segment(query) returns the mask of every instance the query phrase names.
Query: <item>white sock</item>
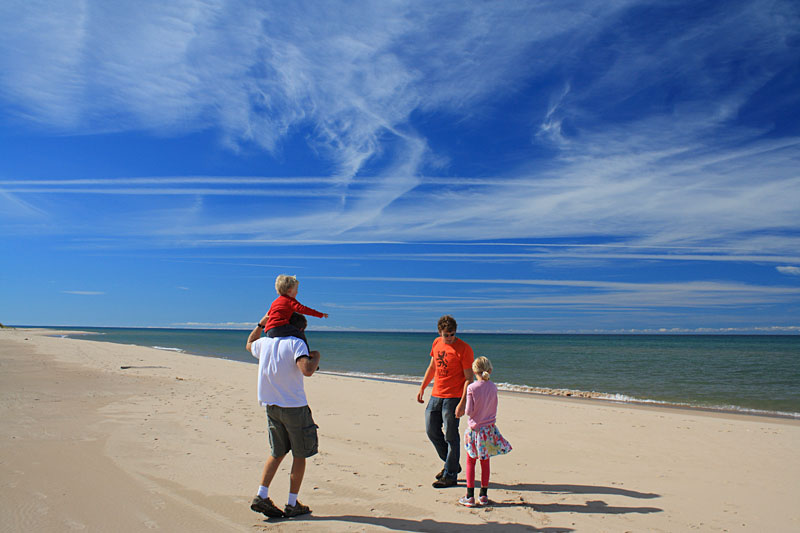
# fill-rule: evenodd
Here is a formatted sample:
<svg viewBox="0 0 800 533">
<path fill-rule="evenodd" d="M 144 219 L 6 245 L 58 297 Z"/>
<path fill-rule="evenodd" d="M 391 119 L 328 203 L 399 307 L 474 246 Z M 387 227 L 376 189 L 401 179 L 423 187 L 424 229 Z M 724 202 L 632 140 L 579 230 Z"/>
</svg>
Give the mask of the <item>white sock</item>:
<svg viewBox="0 0 800 533">
<path fill-rule="evenodd" d="M 298 494 L 290 493 L 289 494 L 288 505 L 292 507 L 296 505 L 298 497 Z"/>
<path fill-rule="evenodd" d="M 258 496 L 263 499 L 267 499 L 268 498 L 268 494 L 269 488 L 265 486 L 260 486 L 258 492 Z"/>
</svg>

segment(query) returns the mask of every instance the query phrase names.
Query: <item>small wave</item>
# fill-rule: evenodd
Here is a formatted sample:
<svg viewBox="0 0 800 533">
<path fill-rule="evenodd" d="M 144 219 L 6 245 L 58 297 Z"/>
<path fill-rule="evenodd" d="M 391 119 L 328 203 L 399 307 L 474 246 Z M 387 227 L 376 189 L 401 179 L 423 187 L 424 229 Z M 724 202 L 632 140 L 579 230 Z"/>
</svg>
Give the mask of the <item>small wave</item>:
<svg viewBox="0 0 800 533">
<path fill-rule="evenodd" d="M 169 351 L 181 353 L 186 353 L 184 349 L 171 347 L 155 346 L 151 346 L 151 348 L 165 351 Z"/>
<path fill-rule="evenodd" d="M 499 390 L 514 392 L 530 393 L 554 396 L 585 398 L 597 398 L 621 401 L 628 401 L 622 400 L 621 395 L 612 395 L 591 391 L 587 391 L 529 386 L 501 382 L 496 384 Z"/>
<path fill-rule="evenodd" d="M 724 406 L 720 407 L 712 407 L 707 409 L 728 412 L 733 412 L 752 415 L 767 416 L 775 416 L 785 418 L 800 419 L 800 413 L 794 412 L 774 411 L 750 408 L 746 408 L 737 406 Z"/>
<path fill-rule="evenodd" d="M 653 405 L 655 406 L 697 409 L 709 411 L 748 414 L 753 415 L 800 419 L 800 413 L 767 410 L 728 405 L 723 406 L 717 405 L 702 405 L 680 402 L 668 402 L 651 399 L 639 398 L 617 393 L 612 394 L 600 392 L 525 386 L 507 383 L 496 383 L 498 389 L 513 392 L 577 398 L 596 399 L 624 403 Z"/>
<path fill-rule="evenodd" d="M 71 331 L 67 333 L 52 334 L 47 336 L 58 338 L 80 339 L 84 337 L 95 336 L 93 335 L 101 336 L 106 334 L 99 332 L 75 331 Z"/>
<path fill-rule="evenodd" d="M 501 382 L 496 383 L 498 390 L 519 393 L 612 401 L 614 402 L 689 409 L 697 409 L 715 412 L 737 413 L 753 415 L 800 419 L 800 413 L 764 410 L 734 406 L 709 406 L 678 402 L 668 402 L 631 396 L 617 393 L 604 393 L 593 391 L 528 386 Z M 408 375 L 343 371 L 321 371 L 321 373 L 381 381 L 387 381 L 416 384 L 420 383 L 420 377 Z"/>
<path fill-rule="evenodd" d="M 421 379 L 417 376 L 412 376 L 397 374 L 388 374 L 377 372 L 370 373 L 353 371 L 327 371 L 321 370 L 320 373 L 324 374 L 346 376 L 381 381 L 390 381 L 404 383 L 418 383 Z"/>
</svg>

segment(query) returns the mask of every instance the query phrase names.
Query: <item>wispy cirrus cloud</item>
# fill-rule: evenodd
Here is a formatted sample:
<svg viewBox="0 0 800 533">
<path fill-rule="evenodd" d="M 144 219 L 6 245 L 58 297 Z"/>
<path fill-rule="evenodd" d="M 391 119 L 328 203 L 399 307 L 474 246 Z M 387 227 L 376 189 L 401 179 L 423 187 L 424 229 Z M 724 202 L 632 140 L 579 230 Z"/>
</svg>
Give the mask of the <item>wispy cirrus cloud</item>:
<svg viewBox="0 0 800 533">
<path fill-rule="evenodd" d="M 374 191 L 385 206 L 408 189 L 409 177 L 417 175 L 429 152 L 425 140 L 409 121 L 414 110 L 469 112 L 472 105 L 529 76 L 547 71 L 561 55 L 554 41 L 565 34 L 589 35 L 630 2 L 613 2 L 600 9 L 589 4 L 492 7 L 484 4 L 437 5 L 421 2 L 375 3 L 368 10 L 359 5 L 304 3 L 263 5 L 183 0 L 167 4 L 157 2 L 121 3 L 82 2 L 60 8 L 30 3 L 5 4 L 0 44 L 14 52 L 1 59 L 0 91 L 24 119 L 67 132 L 90 133 L 147 129 L 167 134 L 218 127 L 231 147 L 248 142 L 273 151 L 302 125 L 313 127 L 309 141 L 337 164 L 334 176 L 345 191 L 369 161 L 389 155 L 384 180 Z M 528 65 L 528 52 L 534 46 L 547 50 L 541 60 Z M 394 139 L 391 154 L 384 138 Z"/>
<path fill-rule="evenodd" d="M 572 310 L 603 310 L 628 311 L 636 309 L 700 308 L 733 308 L 743 306 L 778 304 L 795 301 L 800 293 L 800 288 L 729 282 L 698 281 L 661 283 L 657 282 L 615 282 L 595 280 L 433 278 L 415 277 L 327 277 L 315 276 L 316 278 L 342 281 L 379 282 L 394 284 L 456 285 L 461 287 L 460 297 L 438 297 L 425 291 L 417 296 L 425 305 L 459 309 L 524 309 L 568 307 Z M 367 303 L 353 304 L 356 309 L 411 309 L 421 302 L 382 299 Z M 482 295 L 478 292 L 481 287 L 492 287 L 491 294 Z"/>
<path fill-rule="evenodd" d="M 97 179 L 32 180 L 2 175 L 0 201 L 20 212 L 50 220 L 38 231 L 65 231 L 78 226 L 85 240 L 120 235 L 142 237 L 118 245 L 229 246 L 274 243 L 473 241 L 505 239 L 604 240 L 620 245 L 649 247 L 649 254 L 574 247 L 546 257 L 571 259 L 793 262 L 797 250 L 800 138 L 795 130 L 779 130 L 780 111 L 800 102 L 794 91 L 780 91 L 780 106 L 753 105 L 792 68 L 799 16 L 792 2 L 694 5 L 693 16 L 661 16 L 682 10 L 680 4 L 655 6 L 638 1 L 580 2 L 434 4 L 414 1 L 356 5 L 295 2 L 291 4 L 180 0 L 173 2 L 47 4 L 9 1 L 0 6 L 0 47 L 12 53 L 0 55 L 0 100 L 17 121 L 70 135 L 138 130 L 168 136 L 213 129 L 232 151 L 254 146 L 279 155 L 287 142 L 299 138 L 330 166 L 325 176 L 161 176 Z M 522 117 L 530 143 L 512 159 L 473 176 L 449 175 L 450 167 L 458 167 L 448 143 L 436 143 L 430 122 L 456 123 L 452 136 L 478 128 L 493 115 L 499 123 Z M 62 213 L 92 195 L 126 196 L 124 207 L 95 206 L 86 219 L 62 221 Z M 27 198 L 64 197 L 40 207 Z M 679 255 L 669 251 L 691 246 L 695 253 Z M 274 198 L 269 210 L 259 207 L 268 198 Z M 484 139 L 505 133 L 496 127 Z"/>
<path fill-rule="evenodd" d="M 594 154 L 591 148 L 565 156 L 558 169 L 542 173 L 535 170 L 514 172 L 497 180 L 430 178 L 417 178 L 398 171 L 385 191 L 381 186 L 381 178 L 359 178 L 360 186 L 349 189 L 349 209 L 342 209 L 338 184 L 329 177 L 300 177 L 293 188 L 292 178 L 202 177 L 131 178 L 114 180 L 0 180 L 7 196 L 13 192 L 67 195 L 186 196 L 197 216 L 172 223 L 159 217 L 159 225 L 137 224 L 124 230 L 160 236 L 190 236 L 223 245 L 227 242 L 245 244 L 244 235 L 254 244 L 260 239 L 274 241 L 277 227 L 283 241 L 337 241 L 341 242 L 446 240 L 454 238 L 465 240 L 585 237 L 591 235 L 613 238 L 615 245 L 645 246 L 654 251 L 692 246 L 699 253 L 684 259 L 747 260 L 747 256 L 772 255 L 783 261 L 793 261 L 798 242 L 791 230 L 797 225 L 795 204 L 800 194 L 800 180 L 795 173 L 795 158 L 800 151 L 800 139 L 762 141 L 744 148 L 733 146 L 713 152 L 697 138 L 665 153 L 658 135 L 653 134 L 633 157 L 617 151 Z M 221 221 L 209 213 L 207 205 L 195 205 L 195 197 L 213 198 L 230 196 L 283 198 L 291 205 L 291 199 L 308 198 L 316 202 L 311 210 L 291 214 L 291 227 L 286 227 L 285 213 L 274 207 L 275 216 L 219 211 Z M 591 255 L 614 255 L 612 250 L 595 250 Z M 770 168 L 769 176 L 756 179 L 765 168 Z M 663 259 L 682 259 L 676 254 Z"/>
<path fill-rule="evenodd" d="M 794 266 L 779 266 L 775 268 L 781 273 L 789 275 L 800 276 L 800 267 Z"/>
<path fill-rule="evenodd" d="M 41 218 L 46 217 L 46 212 L 28 202 L 23 200 L 17 195 L 13 194 L 7 190 L 0 189 L 0 210 L 5 216 L 13 220 L 25 218 Z"/>
<path fill-rule="evenodd" d="M 184 328 L 191 328 L 195 329 L 199 328 L 218 329 L 238 329 L 247 330 L 252 329 L 253 325 L 251 323 L 237 322 L 180 322 L 170 324 L 171 327 Z"/>
<path fill-rule="evenodd" d="M 96 291 L 74 290 L 65 290 L 60 292 L 64 294 L 76 295 L 81 296 L 99 296 L 107 294 L 102 291 Z"/>
</svg>

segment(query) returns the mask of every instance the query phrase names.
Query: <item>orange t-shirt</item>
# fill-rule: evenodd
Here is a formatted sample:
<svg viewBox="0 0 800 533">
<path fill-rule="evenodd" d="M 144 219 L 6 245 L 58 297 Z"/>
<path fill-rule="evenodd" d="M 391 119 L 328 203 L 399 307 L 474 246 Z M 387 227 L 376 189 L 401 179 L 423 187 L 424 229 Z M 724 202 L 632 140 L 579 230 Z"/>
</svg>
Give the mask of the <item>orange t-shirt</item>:
<svg viewBox="0 0 800 533">
<path fill-rule="evenodd" d="M 457 398 L 462 396 L 465 380 L 464 370 L 471 369 L 474 357 L 472 348 L 465 342 L 458 338 L 450 345 L 446 344 L 442 338 L 438 337 L 432 344 L 431 354 L 436 370 L 432 395 L 441 398 Z"/>
</svg>

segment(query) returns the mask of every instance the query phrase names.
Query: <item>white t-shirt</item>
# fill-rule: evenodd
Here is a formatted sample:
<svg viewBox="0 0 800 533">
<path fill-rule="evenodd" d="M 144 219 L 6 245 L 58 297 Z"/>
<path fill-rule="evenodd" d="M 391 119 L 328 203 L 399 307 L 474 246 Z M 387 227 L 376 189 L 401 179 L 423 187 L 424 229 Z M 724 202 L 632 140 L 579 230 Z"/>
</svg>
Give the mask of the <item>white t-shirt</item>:
<svg viewBox="0 0 800 533">
<path fill-rule="evenodd" d="M 295 361 L 300 357 L 309 355 L 306 343 L 302 340 L 295 337 L 279 337 L 273 338 L 263 337 L 251 343 L 251 354 L 259 360 L 258 399 L 262 406 L 275 405 L 282 407 L 302 407 L 307 405 L 303 382 L 303 375 Z"/>
</svg>

